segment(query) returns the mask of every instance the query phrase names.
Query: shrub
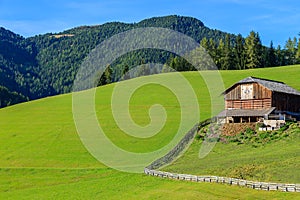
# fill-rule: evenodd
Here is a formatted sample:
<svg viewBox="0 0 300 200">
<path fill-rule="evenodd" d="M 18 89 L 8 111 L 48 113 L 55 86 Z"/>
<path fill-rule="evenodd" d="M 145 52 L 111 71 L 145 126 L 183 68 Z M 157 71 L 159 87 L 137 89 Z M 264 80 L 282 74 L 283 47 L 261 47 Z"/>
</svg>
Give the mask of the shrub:
<svg viewBox="0 0 300 200">
<path fill-rule="evenodd" d="M 289 127 L 291 123 L 289 122 L 288 122 L 278 130 L 282 132 L 287 130 Z"/>
<path fill-rule="evenodd" d="M 238 145 L 246 144 L 250 144 L 253 148 L 258 148 L 256 147 L 262 146 L 273 141 L 276 141 L 296 134 L 300 134 L 300 128 L 294 123 L 290 123 L 288 122 L 287 124 L 276 131 L 258 131 L 260 132 L 250 129 L 252 128 L 247 128 L 245 131 L 233 136 L 222 136 L 222 134 L 220 139 L 215 137 L 214 136 L 213 134 L 209 134 L 210 131 L 209 126 L 207 126 L 201 129 L 196 137 L 199 141 L 200 139 L 204 140 L 205 137 L 209 137 L 208 141 L 213 142 L 220 141 L 224 143 L 235 143 Z M 262 124 L 261 124 L 256 126 L 262 126 Z"/>
<path fill-rule="evenodd" d="M 198 132 L 195 137 L 196 140 L 200 140 L 202 137 Z"/>
<path fill-rule="evenodd" d="M 264 139 L 268 137 L 270 134 L 270 132 L 261 132 L 259 135 L 260 140 L 261 139 Z"/>
</svg>

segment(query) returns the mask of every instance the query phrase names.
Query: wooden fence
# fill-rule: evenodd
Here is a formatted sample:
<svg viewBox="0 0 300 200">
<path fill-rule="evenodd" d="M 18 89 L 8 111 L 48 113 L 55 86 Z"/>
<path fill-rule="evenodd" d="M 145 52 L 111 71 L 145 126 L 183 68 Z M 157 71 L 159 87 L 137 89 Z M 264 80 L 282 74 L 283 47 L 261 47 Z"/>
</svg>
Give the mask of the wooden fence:
<svg viewBox="0 0 300 200">
<path fill-rule="evenodd" d="M 212 176 L 199 176 L 187 174 L 170 173 L 170 172 L 159 171 L 151 169 L 145 168 L 144 173 L 148 175 L 155 176 L 163 178 L 167 178 L 172 179 L 189 181 L 198 182 L 206 182 L 217 183 L 233 185 L 241 186 L 250 188 L 258 190 L 273 191 L 294 192 L 300 192 L 300 184 L 287 184 L 275 183 L 261 182 L 251 181 L 240 179 L 224 177 Z"/>
<path fill-rule="evenodd" d="M 195 136 L 195 135 L 199 129 L 211 123 L 212 121 L 212 119 L 208 119 L 196 124 L 195 124 L 193 128 L 189 130 L 186 134 L 176 146 L 168 153 L 164 156 L 158 159 L 153 162 L 148 166 L 146 167 L 149 169 L 157 169 L 172 162 L 174 160 L 185 150 L 186 150 L 188 145 L 192 142 Z"/>
</svg>

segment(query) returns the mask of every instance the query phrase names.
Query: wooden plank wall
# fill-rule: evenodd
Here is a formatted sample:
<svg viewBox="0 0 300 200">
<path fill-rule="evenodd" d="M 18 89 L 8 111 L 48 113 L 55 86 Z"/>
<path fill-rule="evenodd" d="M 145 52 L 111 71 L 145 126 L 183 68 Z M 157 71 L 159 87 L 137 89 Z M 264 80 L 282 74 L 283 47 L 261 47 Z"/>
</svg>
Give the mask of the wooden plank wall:
<svg viewBox="0 0 300 200">
<path fill-rule="evenodd" d="M 272 104 L 272 102 L 270 98 L 268 99 L 259 99 L 241 100 L 227 100 L 225 106 L 226 109 L 231 109 L 229 108 L 236 109 L 262 109 L 271 108 Z"/>
<path fill-rule="evenodd" d="M 241 84 L 237 85 L 228 92 L 225 96 L 225 108 L 228 109 L 232 108 L 233 109 L 263 109 L 267 108 L 276 107 L 276 110 L 283 111 L 300 112 L 300 96 L 289 94 L 283 93 L 273 92 L 267 88 L 257 83 L 253 83 L 253 97 L 250 99 L 241 100 Z M 249 83 L 245 84 L 249 86 Z"/>
<path fill-rule="evenodd" d="M 271 108 L 272 106 L 272 91 L 268 89 L 257 83 L 253 83 L 253 97 L 250 99 L 241 100 L 241 85 L 244 85 L 242 84 L 238 85 L 235 87 L 225 95 L 225 108 L 228 109 L 232 108 L 233 109 L 260 109 Z"/>
<path fill-rule="evenodd" d="M 253 95 L 252 99 L 267 99 L 272 98 L 272 91 L 264 87 L 257 83 L 253 83 Z M 225 100 L 240 100 L 241 98 L 241 85 L 243 84 L 240 84 L 235 87 L 225 95 Z M 250 84 L 245 84 L 248 85 Z"/>
<path fill-rule="evenodd" d="M 300 96 L 289 94 L 284 93 L 280 93 L 274 92 L 272 102 L 272 106 L 276 107 L 277 110 L 282 111 L 299 112 L 300 112 Z"/>
<path fill-rule="evenodd" d="M 225 100 L 234 100 L 241 99 L 241 87 L 242 86 L 238 85 L 235 87 L 225 95 Z"/>
<path fill-rule="evenodd" d="M 253 86 L 254 93 L 254 97 L 252 98 L 257 99 L 268 99 L 272 98 L 272 91 L 265 87 L 257 83 L 254 83 Z"/>
</svg>

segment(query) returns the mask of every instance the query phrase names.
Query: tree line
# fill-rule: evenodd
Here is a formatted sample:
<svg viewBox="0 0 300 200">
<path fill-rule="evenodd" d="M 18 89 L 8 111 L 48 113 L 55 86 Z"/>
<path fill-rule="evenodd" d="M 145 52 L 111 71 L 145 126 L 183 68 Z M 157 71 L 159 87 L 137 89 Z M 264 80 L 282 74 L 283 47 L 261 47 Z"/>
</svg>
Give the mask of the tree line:
<svg viewBox="0 0 300 200">
<path fill-rule="evenodd" d="M 243 38 L 241 34 L 239 34 L 233 38 L 231 34 L 226 34 L 225 39 L 221 38 L 218 42 L 211 38 L 209 39 L 205 37 L 200 41 L 200 45 L 204 48 L 213 60 L 217 67 L 221 70 L 238 70 L 258 68 L 267 67 L 284 66 L 289 65 L 300 64 L 300 37 L 298 40 L 295 36 L 293 39 L 289 38 L 286 42 L 284 48 L 279 45 L 275 49 L 272 41 L 270 42 L 270 46 L 268 47 L 262 45 L 259 33 L 251 31 L 247 37 Z M 182 59 L 175 57 L 168 61 L 167 64 L 171 67 L 178 71 L 188 71 L 192 70 L 191 65 Z"/>
</svg>

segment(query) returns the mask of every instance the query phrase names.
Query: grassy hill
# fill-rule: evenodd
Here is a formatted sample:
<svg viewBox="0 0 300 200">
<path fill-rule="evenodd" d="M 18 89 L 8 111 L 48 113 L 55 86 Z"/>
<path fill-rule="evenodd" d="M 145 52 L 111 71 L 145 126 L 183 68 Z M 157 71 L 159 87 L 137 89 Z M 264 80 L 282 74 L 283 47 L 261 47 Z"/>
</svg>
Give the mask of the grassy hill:
<svg viewBox="0 0 300 200">
<path fill-rule="evenodd" d="M 239 145 L 236 143 L 225 143 L 219 142 L 210 153 L 207 157 L 200 159 L 198 156 L 202 142 L 198 140 L 194 140 L 194 141 L 188 150 L 182 157 L 170 165 L 164 168 L 163 170 L 172 172 L 193 174 L 198 175 L 212 175 L 239 178 L 249 180 L 267 182 L 290 183 L 300 183 L 300 158 L 299 160 L 300 152 L 299 146 L 300 138 L 300 129 L 296 128 L 287 138 L 282 139 L 279 141 L 271 141 L 263 145 L 259 145 L 255 147 L 250 144 L 243 144 Z"/>
<path fill-rule="evenodd" d="M 193 198 L 204 199 L 264 199 L 268 198 L 285 199 L 294 199 L 299 198 L 299 194 L 257 191 L 249 189 L 209 183 L 192 183 L 162 179 L 154 177 L 149 177 L 142 174 L 134 174 L 116 171 L 100 163 L 88 153 L 82 144 L 76 131 L 72 113 L 72 94 L 67 94 L 21 104 L 0 110 L 0 199 L 90 199 L 96 198 L 107 199 L 155 199 Z M 111 84 L 97 89 L 96 98 L 96 110 L 97 116 L 108 136 L 116 145 L 128 151 L 137 152 L 149 152 L 166 145 L 174 135 L 174 131 L 179 119 L 180 108 L 175 96 L 165 88 L 154 84 L 142 87 L 135 92 L 130 102 L 130 111 L 137 123 L 144 125 L 149 123 L 148 108 L 155 103 L 159 103 L 165 106 L 168 117 L 166 124 L 160 133 L 148 139 L 140 139 L 126 135 L 114 123 L 110 109 L 110 96 L 115 85 Z M 274 68 L 240 71 L 227 71 L 221 72 L 226 87 L 247 76 L 255 76 L 283 81 L 295 88 L 300 89 L 300 81 L 299 76 L 300 66 L 289 66 L 291 67 Z M 190 81 L 198 96 L 201 112 L 201 120 L 209 117 L 210 112 L 207 108 L 209 107 L 208 92 L 203 81 L 196 72 L 187 72 L 183 75 Z M 295 154 L 281 155 L 275 161 L 288 160 L 284 165 L 288 169 L 296 169 L 299 164 L 299 148 L 296 144 L 299 138 L 294 141 L 283 141 L 277 146 L 267 149 L 269 158 L 277 154 L 287 144 L 291 144 Z M 242 154 L 248 148 L 232 151 L 233 146 L 218 146 L 209 158 L 225 155 L 230 155 L 234 159 Z M 154 79 L 161 78 L 176 82 L 173 73 L 128 80 L 132 82 L 141 80 L 145 78 Z M 195 155 L 191 152 L 198 149 L 196 141 L 186 155 L 191 156 Z M 245 160 L 253 159 L 250 155 Z M 216 165 L 214 170 L 222 166 Z M 282 177 L 281 171 L 277 177 Z M 186 169 L 182 165 L 179 169 Z"/>
</svg>

